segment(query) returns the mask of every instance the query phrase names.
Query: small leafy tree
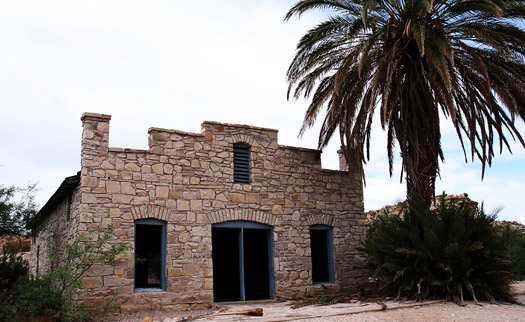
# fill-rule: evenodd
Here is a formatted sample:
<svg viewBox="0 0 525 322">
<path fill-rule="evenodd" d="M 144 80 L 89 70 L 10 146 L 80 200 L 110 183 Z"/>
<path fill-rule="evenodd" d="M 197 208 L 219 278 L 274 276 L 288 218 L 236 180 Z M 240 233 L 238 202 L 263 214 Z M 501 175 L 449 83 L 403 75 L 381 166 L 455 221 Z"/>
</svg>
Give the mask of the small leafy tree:
<svg viewBox="0 0 525 322">
<path fill-rule="evenodd" d="M 28 222 L 34 217 L 37 212 L 37 206 L 34 200 L 34 195 L 36 191 L 36 183 L 28 186 L 25 188 L 21 188 L 13 186 L 7 187 L 0 185 L 0 235 L 5 235 L 9 234 L 14 235 L 24 235 L 28 232 L 25 227 Z M 16 200 L 16 194 L 22 195 L 17 202 Z"/>
<path fill-rule="evenodd" d="M 110 244 L 113 237 L 113 226 L 108 226 L 102 236 L 96 241 L 89 237 L 92 233 L 75 235 L 69 243 L 61 245 L 52 239 L 49 244 L 49 250 L 50 270 L 37 277 L 24 276 L 17 281 L 12 288 L 0 293 L 0 320 L 15 320 L 24 317 L 28 318 L 49 317 L 59 321 L 87 321 L 95 319 L 98 313 L 104 313 L 106 309 L 118 307 L 113 299 L 109 301 L 95 312 L 87 310 L 80 304 L 73 301 L 78 288 L 82 286 L 82 277 L 93 265 L 102 264 L 113 265 L 118 260 L 118 256 L 131 249 L 130 245 L 122 243 Z"/>
<path fill-rule="evenodd" d="M 62 245 L 58 244 L 54 239 L 49 242 L 49 257 L 52 269 L 46 274 L 60 293 L 70 300 L 78 288 L 82 286 L 82 277 L 94 264 L 105 264 L 114 265 L 119 255 L 131 249 L 131 245 L 122 243 L 110 245 L 109 242 L 113 237 L 113 228 L 110 224 L 98 241 L 93 241 L 89 235 L 83 233 L 76 235 L 72 242 Z"/>
<path fill-rule="evenodd" d="M 497 228 L 494 224 L 495 215 L 487 215 L 482 208 L 475 207 L 465 202 L 457 204 L 453 201 L 447 202 L 442 198 L 440 208 L 430 211 L 421 199 L 414 196 L 401 216 L 386 213 L 373 220 L 369 225 L 369 234 L 363 248 L 369 260 L 368 265 L 384 293 L 398 298 L 405 296 L 419 300 L 431 297 L 451 299 L 460 305 L 465 305 L 464 299 L 466 295 L 477 302 L 478 298 L 493 302 L 497 300 L 512 301 L 511 285 L 513 281 L 512 268 L 509 253 Z"/>
</svg>

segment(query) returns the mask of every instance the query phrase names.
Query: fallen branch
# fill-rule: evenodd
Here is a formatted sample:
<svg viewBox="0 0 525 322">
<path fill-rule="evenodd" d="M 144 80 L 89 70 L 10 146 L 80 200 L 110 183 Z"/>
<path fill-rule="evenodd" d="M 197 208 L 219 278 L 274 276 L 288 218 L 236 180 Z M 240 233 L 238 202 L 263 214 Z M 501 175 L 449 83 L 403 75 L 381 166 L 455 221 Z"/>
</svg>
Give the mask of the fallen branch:
<svg viewBox="0 0 525 322">
<path fill-rule="evenodd" d="M 175 318 L 175 321 L 191 321 L 203 318 L 218 316 L 227 315 L 237 315 L 258 316 L 263 316 L 263 309 L 261 308 L 254 308 L 256 309 L 251 309 L 242 311 L 232 312 L 223 312 L 224 308 L 212 313 L 208 313 L 194 316 L 180 317 Z"/>
</svg>

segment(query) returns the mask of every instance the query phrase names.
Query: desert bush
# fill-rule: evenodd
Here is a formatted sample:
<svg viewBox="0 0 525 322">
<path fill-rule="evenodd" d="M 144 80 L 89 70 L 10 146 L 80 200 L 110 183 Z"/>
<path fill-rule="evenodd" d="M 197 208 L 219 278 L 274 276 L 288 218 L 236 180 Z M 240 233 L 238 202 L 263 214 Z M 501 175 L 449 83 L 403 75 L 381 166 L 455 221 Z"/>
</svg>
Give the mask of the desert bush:
<svg viewBox="0 0 525 322">
<path fill-rule="evenodd" d="M 523 280 L 525 277 L 525 236 L 516 229 L 511 227 L 508 223 L 501 228 L 502 237 L 504 245 L 506 246 L 510 254 L 511 261 L 512 261 L 514 277 L 519 280 Z"/>
<path fill-rule="evenodd" d="M 15 283 L 18 280 L 22 277 L 28 275 L 29 270 L 29 266 L 28 262 L 19 255 L 19 251 L 21 247 L 21 244 L 17 242 L 8 242 L 2 247 L 2 251 L 0 254 L 0 292 L 4 289 L 11 288 Z"/>
<path fill-rule="evenodd" d="M 510 285 L 513 281 L 512 266 L 509 254 L 501 234 L 494 224 L 495 214 L 487 215 L 482 207 L 474 207 L 470 204 L 464 203 L 457 204 L 453 201 L 445 202 L 444 195 L 440 206 L 434 210 L 429 210 L 419 197 L 414 196 L 401 216 L 386 213 L 379 216 L 368 225 L 369 233 L 362 249 L 368 257 L 368 267 L 379 283 L 381 291 L 387 295 L 412 298 L 419 300 L 427 298 L 446 298 L 464 306 L 464 297 L 476 299 L 513 301 Z"/>
<path fill-rule="evenodd" d="M 52 268 L 47 272 L 36 277 L 25 276 L 19 276 L 17 281 L 8 288 L 0 292 L 0 321 L 9 320 L 16 321 L 22 318 L 31 321 L 43 317 L 57 321 L 90 321 L 95 319 L 108 309 L 118 309 L 118 304 L 112 299 L 93 309 L 88 309 L 73 300 L 78 288 L 82 286 L 82 277 L 94 264 L 114 264 L 119 255 L 130 249 L 129 245 L 121 243 L 109 244 L 113 237 L 113 228 L 110 225 L 97 241 L 93 241 L 89 234 L 77 234 L 68 244 L 60 246 L 52 239 L 49 244 L 49 258 Z M 17 265 L 11 265 L 8 269 L 14 269 Z M 27 274 L 27 262 L 25 268 Z"/>
</svg>

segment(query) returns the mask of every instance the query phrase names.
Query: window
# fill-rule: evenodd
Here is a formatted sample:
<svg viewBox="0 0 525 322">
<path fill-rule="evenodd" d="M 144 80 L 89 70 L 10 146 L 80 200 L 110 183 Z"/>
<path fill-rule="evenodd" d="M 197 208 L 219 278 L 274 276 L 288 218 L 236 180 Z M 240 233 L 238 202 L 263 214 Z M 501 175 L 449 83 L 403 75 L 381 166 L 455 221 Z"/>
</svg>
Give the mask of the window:
<svg viewBox="0 0 525 322">
<path fill-rule="evenodd" d="M 233 145 L 234 153 L 234 183 L 249 184 L 250 182 L 249 175 L 250 177 L 250 146 L 242 143 L 236 143 Z"/>
<path fill-rule="evenodd" d="M 165 282 L 166 240 L 166 224 L 162 221 L 151 219 L 143 219 L 135 221 L 135 261 L 134 282 L 135 292 L 156 291 L 166 290 Z"/>
<path fill-rule="evenodd" d="M 333 255 L 332 232 L 332 228 L 324 225 L 312 225 L 310 228 L 311 256 L 312 260 L 312 276 L 314 284 L 330 283 L 334 283 Z"/>
</svg>

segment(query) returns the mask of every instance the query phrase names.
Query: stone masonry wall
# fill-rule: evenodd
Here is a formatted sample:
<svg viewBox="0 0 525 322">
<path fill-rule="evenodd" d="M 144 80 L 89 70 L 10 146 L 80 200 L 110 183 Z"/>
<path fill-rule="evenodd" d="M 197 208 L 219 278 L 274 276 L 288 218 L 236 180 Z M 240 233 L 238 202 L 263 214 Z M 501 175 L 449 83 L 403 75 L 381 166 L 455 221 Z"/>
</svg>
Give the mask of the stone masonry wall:
<svg viewBox="0 0 525 322">
<path fill-rule="evenodd" d="M 167 222 L 166 273 L 167 292 L 133 293 L 134 263 L 133 252 L 128 253 L 116 266 L 98 266 L 93 268 L 84 279 L 85 287 L 81 290 L 80 297 L 92 301 L 102 300 L 117 291 L 125 308 L 181 309 L 210 304 L 213 300 L 213 281 L 211 249 L 211 224 L 235 220 L 247 220 L 273 226 L 275 292 L 277 297 L 290 297 L 295 294 L 312 293 L 316 287 L 312 282 L 309 231 L 310 225 L 321 224 L 333 226 L 335 284 L 324 286 L 334 290 L 355 286 L 359 255 L 356 248 L 365 236 L 361 176 L 357 173 L 321 169 L 320 151 L 278 145 L 276 130 L 239 125 L 204 122 L 200 134 L 156 128 L 149 128 L 149 150 L 108 148 L 110 115 L 86 113 L 82 116 L 83 130 L 78 231 L 103 231 L 108 224 L 113 225 L 117 242 L 134 243 L 134 221 L 143 218 L 155 218 Z M 251 147 L 250 164 L 250 184 L 233 184 L 233 144 L 238 142 L 248 143 Z"/>
<path fill-rule="evenodd" d="M 76 191 L 73 191 L 71 199 L 66 198 L 53 210 L 51 214 L 42 221 L 33 231 L 31 239 L 31 250 L 29 260 L 30 270 L 33 275 L 38 275 L 46 272 L 50 269 L 49 252 L 49 248 L 51 241 L 57 245 L 63 245 L 69 241 L 75 234 L 77 230 L 79 215 L 80 194 Z"/>
</svg>

